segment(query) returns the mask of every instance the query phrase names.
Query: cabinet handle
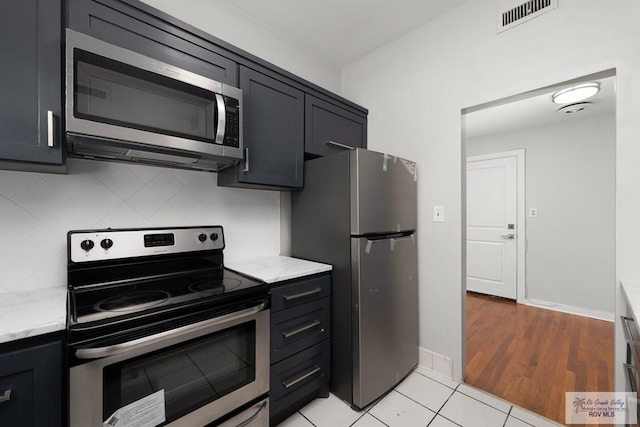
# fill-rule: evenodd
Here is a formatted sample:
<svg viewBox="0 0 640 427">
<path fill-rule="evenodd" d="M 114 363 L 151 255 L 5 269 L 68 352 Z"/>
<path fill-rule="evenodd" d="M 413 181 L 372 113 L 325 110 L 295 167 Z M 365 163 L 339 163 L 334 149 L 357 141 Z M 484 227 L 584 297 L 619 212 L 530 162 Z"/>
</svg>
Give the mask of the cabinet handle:
<svg viewBox="0 0 640 427">
<path fill-rule="evenodd" d="M 283 381 L 282 383 L 286 389 L 287 389 L 306 379 L 315 374 L 321 370 L 321 367 L 320 367 L 316 365 L 308 372 L 299 377 L 294 380 L 290 381 Z"/>
<path fill-rule="evenodd" d="M 48 147 L 53 148 L 54 146 L 54 115 L 53 111 L 49 110 L 47 112 L 47 143 Z"/>
<path fill-rule="evenodd" d="M 282 332 L 283 337 L 286 339 L 310 329 L 320 325 L 322 323 L 321 322 L 317 320 L 313 321 L 313 322 L 290 331 Z"/>
<path fill-rule="evenodd" d="M 316 294 L 320 294 L 321 290 L 320 288 L 314 288 L 312 290 L 292 295 L 283 295 L 283 299 L 287 302 L 300 298 Z"/>
<path fill-rule="evenodd" d="M 3 395 L 0 396 L 0 403 L 2 403 L 10 400 L 12 390 L 10 389 L 8 390 L 6 390 Z"/>
<path fill-rule="evenodd" d="M 326 144 L 328 145 L 337 147 L 349 150 L 355 150 L 356 148 L 339 142 L 331 141 L 327 141 Z"/>
<path fill-rule="evenodd" d="M 245 156 L 245 165 L 243 171 L 244 173 L 249 172 L 250 168 L 249 163 L 249 148 L 244 148 Z"/>
</svg>

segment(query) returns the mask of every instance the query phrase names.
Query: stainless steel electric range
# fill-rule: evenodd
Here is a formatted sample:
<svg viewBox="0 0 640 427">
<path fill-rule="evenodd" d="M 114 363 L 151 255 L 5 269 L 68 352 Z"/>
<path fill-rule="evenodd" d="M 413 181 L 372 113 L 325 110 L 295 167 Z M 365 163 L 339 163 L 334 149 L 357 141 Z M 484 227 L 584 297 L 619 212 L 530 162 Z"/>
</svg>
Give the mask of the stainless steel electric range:
<svg viewBox="0 0 640 427">
<path fill-rule="evenodd" d="M 68 238 L 69 323 L 68 330 L 70 425 L 74 427 L 99 426 L 190 426 L 225 425 L 268 426 L 269 351 L 269 329 L 268 288 L 265 284 L 224 269 L 224 235 L 222 226 L 204 226 L 155 229 L 118 229 L 69 231 Z"/>
</svg>

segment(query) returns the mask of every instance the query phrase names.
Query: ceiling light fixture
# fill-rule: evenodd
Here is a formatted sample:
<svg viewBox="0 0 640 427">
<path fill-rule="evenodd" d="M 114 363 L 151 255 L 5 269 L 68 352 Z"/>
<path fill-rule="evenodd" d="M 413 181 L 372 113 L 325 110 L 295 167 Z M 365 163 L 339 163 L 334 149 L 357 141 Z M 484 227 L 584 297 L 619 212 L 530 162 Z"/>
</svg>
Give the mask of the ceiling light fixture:
<svg viewBox="0 0 640 427">
<path fill-rule="evenodd" d="M 592 97 L 600 91 L 600 84 L 597 82 L 591 82 L 570 87 L 557 91 L 552 96 L 552 101 L 557 104 L 563 104 L 576 103 Z"/>
<path fill-rule="evenodd" d="M 591 105 L 591 102 L 581 102 L 577 103 L 571 104 L 558 108 L 557 112 L 561 113 L 570 114 L 578 113 L 585 110 L 585 109 Z"/>
</svg>

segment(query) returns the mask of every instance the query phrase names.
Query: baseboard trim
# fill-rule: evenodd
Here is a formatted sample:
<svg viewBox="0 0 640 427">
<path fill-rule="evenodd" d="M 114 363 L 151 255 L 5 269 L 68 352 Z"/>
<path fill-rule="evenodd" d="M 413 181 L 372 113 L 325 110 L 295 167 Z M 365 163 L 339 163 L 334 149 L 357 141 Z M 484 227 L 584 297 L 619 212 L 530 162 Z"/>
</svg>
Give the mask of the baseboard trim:
<svg viewBox="0 0 640 427">
<path fill-rule="evenodd" d="M 615 321 L 615 317 L 614 313 L 607 312 L 566 305 L 562 304 L 528 298 L 526 298 L 524 304 L 530 306 L 571 314 L 582 316 L 604 321 L 613 322 Z"/>
<path fill-rule="evenodd" d="M 429 350 L 419 346 L 419 359 L 418 364 L 423 368 L 437 373 L 449 379 L 453 379 L 453 363 L 451 358 Z"/>
</svg>

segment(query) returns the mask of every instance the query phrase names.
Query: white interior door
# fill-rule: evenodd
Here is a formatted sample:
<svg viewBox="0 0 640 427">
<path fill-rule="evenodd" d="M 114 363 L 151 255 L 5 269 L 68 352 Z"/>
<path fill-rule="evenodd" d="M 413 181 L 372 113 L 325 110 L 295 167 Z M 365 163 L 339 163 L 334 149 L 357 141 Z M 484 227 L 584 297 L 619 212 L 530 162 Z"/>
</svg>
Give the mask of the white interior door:
<svg viewBox="0 0 640 427">
<path fill-rule="evenodd" d="M 517 209 L 518 194 L 517 175 L 518 157 L 504 157 L 487 160 L 468 157 L 467 163 L 467 290 L 512 299 L 517 298 L 517 242 L 518 238 Z"/>
</svg>

